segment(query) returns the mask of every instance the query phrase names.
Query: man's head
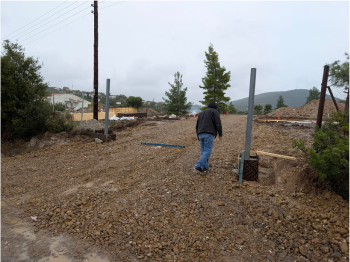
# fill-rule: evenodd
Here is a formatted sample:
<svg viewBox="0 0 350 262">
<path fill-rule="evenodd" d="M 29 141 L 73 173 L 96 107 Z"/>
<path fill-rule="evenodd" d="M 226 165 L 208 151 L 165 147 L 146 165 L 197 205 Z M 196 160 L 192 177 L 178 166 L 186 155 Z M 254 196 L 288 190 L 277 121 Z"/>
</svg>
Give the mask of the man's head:
<svg viewBox="0 0 350 262">
<path fill-rule="evenodd" d="M 208 104 L 208 108 L 218 109 L 218 107 L 216 103 L 215 102 L 211 102 Z"/>
</svg>

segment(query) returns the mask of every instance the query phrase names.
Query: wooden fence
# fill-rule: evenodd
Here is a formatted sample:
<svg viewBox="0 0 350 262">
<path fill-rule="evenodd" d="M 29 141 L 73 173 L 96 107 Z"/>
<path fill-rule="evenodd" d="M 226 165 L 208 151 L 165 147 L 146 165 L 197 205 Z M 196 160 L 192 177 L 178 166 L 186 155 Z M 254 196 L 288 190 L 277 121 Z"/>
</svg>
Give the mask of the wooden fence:
<svg viewBox="0 0 350 262">
<path fill-rule="evenodd" d="M 138 112 L 136 107 L 124 107 L 122 108 L 109 108 L 109 118 L 113 117 L 114 115 L 117 116 L 119 112 L 120 113 L 136 113 Z M 83 118 L 82 120 L 84 121 L 93 119 L 93 113 L 83 113 Z M 72 121 L 81 121 L 81 113 L 73 113 L 72 116 Z M 104 120 L 105 118 L 105 112 L 98 112 L 98 119 L 100 120 Z"/>
</svg>

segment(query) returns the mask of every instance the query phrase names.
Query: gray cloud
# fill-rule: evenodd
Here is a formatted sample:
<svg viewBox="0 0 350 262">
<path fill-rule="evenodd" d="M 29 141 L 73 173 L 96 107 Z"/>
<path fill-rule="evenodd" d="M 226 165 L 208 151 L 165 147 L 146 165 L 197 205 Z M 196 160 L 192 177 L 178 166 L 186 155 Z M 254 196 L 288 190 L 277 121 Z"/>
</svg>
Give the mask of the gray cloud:
<svg viewBox="0 0 350 262">
<path fill-rule="evenodd" d="M 231 87 L 227 91 L 227 95 L 233 99 L 239 99 L 248 96 L 250 68 L 257 67 L 256 93 L 291 90 L 297 88 L 306 88 L 319 87 L 322 76 L 324 64 L 344 59 L 344 52 L 349 52 L 349 2 L 181 2 L 125 2 L 99 11 L 99 90 L 104 92 L 107 77 L 111 79 L 111 94 L 140 95 L 143 99 L 161 101 L 169 87 L 168 82 L 173 82 L 173 75 L 178 70 L 183 76 L 184 87 L 188 87 L 188 100 L 196 103 L 203 98 L 203 90 L 199 88 L 206 71 L 204 64 L 205 54 L 211 42 L 218 53 L 221 65 L 231 72 Z M 31 44 L 25 45 L 27 54 L 39 58 L 44 64 L 42 74 L 51 85 L 61 87 L 74 84 L 74 88 L 89 91 L 93 91 L 93 16 L 92 14 Z M 50 2 L 1 2 L 1 24 L 2 38 L 63 2 Z M 99 5 L 102 7 L 115 3 L 107 1 Z"/>
</svg>

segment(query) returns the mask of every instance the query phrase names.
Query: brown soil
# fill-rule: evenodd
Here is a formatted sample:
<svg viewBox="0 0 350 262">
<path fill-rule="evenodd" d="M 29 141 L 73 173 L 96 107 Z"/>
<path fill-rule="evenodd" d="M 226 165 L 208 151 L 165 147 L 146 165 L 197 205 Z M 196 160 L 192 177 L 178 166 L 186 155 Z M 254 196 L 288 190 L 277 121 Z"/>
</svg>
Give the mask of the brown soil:
<svg viewBox="0 0 350 262">
<path fill-rule="evenodd" d="M 318 110 L 319 104 L 319 100 L 313 100 L 307 104 L 300 107 L 284 107 L 277 109 L 270 113 L 262 117 L 265 118 L 278 118 L 278 111 L 280 111 L 280 115 L 281 119 L 286 118 L 309 119 L 317 119 Z M 323 118 L 325 118 L 332 114 L 332 113 L 337 111 L 334 104 L 332 100 L 326 99 L 323 114 Z M 345 105 L 344 103 L 340 103 L 338 102 L 337 104 L 339 109 L 343 111 L 344 111 Z"/>
<path fill-rule="evenodd" d="M 293 161 L 262 156 L 259 162 L 259 181 L 245 181 L 240 185 L 232 171 L 238 155 L 244 147 L 246 116 L 222 115 L 224 135 L 222 140 L 215 140 L 208 173 L 202 174 L 192 168 L 200 156 L 199 144 L 195 134 L 196 118 L 173 121 L 155 121 L 149 126 L 147 122 L 116 132 L 118 141 L 99 144 L 86 137 L 75 138 L 55 145 L 14 157 L 2 157 L 2 200 L 6 201 L 9 207 L 18 210 L 17 214 L 10 213 L 9 209 L 2 207 L 2 217 L 16 218 L 33 225 L 30 229 L 35 232 L 36 239 L 26 239 L 27 261 L 43 261 L 53 254 L 50 248 L 35 249 L 39 241 L 43 243 L 52 236 L 65 240 L 66 253 L 60 253 L 69 261 L 84 261 L 89 253 L 98 254 L 108 261 L 333 261 L 348 261 L 349 204 L 334 193 L 318 191 L 307 191 L 301 176 L 306 174 L 312 178 L 312 173 L 304 162 L 302 154 L 292 149 L 292 139 L 305 133 L 310 140 L 309 129 L 253 123 L 252 149 L 298 157 L 298 161 Z M 2 250 L 8 261 L 19 261 L 18 245 L 11 235 L 11 225 L 2 221 Z M 144 146 L 140 142 L 186 145 L 184 149 L 177 148 Z M 30 216 L 38 216 L 38 222 L 31 221 Z M 76 243 L 85 246 L 79 250 Z M 10 244 L 4 250 L 5 242 Z"/>
</svg>

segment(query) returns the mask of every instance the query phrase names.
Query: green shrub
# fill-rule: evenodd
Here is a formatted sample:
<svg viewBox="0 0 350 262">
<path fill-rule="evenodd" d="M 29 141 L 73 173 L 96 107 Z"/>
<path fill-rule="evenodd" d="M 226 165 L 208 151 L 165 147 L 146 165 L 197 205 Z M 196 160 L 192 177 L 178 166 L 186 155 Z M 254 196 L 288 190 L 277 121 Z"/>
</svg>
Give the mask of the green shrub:
<svg viewBox="0 0 350 262">
<path fill-rule="evenodd" d="M 54 107 L 55 109 L 55 111 L 60 111 L 61 112 L 65 110 L 66 108 L 66 106 L 62 103 L 55 103 Z"/>
<path fill-rule="evenodd" d="M 68 121 L 72 120 L 73 117 L 72 114 L 71 114 L 68 112 L 65 113 L 65 117 Z"/>
<path fill-rule="evenodd" d="M 297 140 L 293 140 L 293 147 L 301 150 L 307 154 L 307 158 L 308 164 L 317 170 L 319 181 L 328 183 L 333 189 L 345 199 L 349 199 L 349 130 L 348 115 L 344 113 L 341 112 L 332 114 L 331 118 L 327 119 L 321 128 L 317 126 L 313 135 L 314 141 L 312 148 L 307 148 L 302 139 Z"/>
<path fill-rule="evenodd" d="M 52 111 L 52 106 L 46 100 L 46 91 L 48 87 L 40 73 L 41 65 L 38 60 L 31 56 L 27 56 L 24 52 L 24 48 L 17 43 L 12 43 L 8 40 L 4 40 L 1 58 L 1 137 L 3 142 L 4 140 L 13 141 L 19 139 L 28 140 L 33 136 L 39 135 L 47 131 L 45 123 Z"/>
<path fill-rule="evenodd" d="M 52 115 L 51 115 L 48 120 L 47 119 L 46 125 L 48 129 L 51 133 L 57 133 L 65 131 L 69 131 L 74 127 L 70 124 L 66 124 L 66 119 L 64 115 L 61 115 L 56 113 Z"/>
<path fill-rule="evenodd" d="M 31 137 L 41 134 L 45 133 L 47 130 L 46 126 L 46 122 L 50 115 L 52 110 L 48 102 L 40 100 L 35 100 L 32 104 L 28 105 L 24 110 L 18 110 L 17 115 L 11 120 L 9 140 L 18 139 L 22 139 L 26 141 L 30 140 Z M 6 138 L 3 140 L 7 140 Z"/>
</svg>

